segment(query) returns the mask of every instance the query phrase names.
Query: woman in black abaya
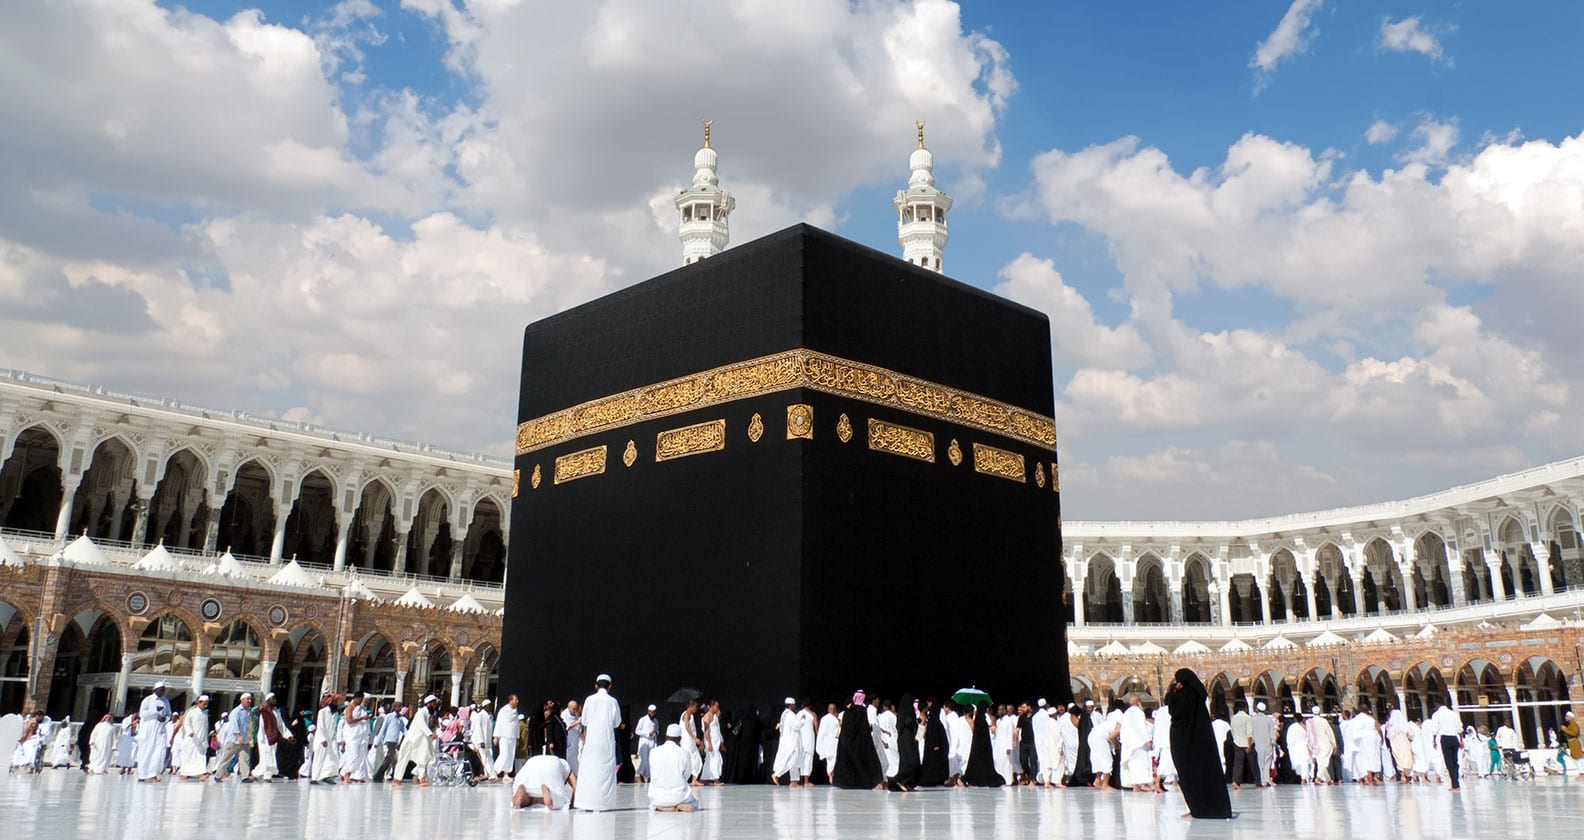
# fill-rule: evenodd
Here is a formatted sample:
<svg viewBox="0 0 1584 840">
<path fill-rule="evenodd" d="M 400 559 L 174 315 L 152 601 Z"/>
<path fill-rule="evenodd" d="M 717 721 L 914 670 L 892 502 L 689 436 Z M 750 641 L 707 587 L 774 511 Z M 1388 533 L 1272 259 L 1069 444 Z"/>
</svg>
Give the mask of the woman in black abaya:
<svg viewBox="0 0 1584 840">
<path fill-rule="evenodd" d="M 923 727 L 924 748 L 917 785 L 924 787 L 934 787 L 944 785 L 949 777 L 949 760 L 948 751 L 949 743 L 938 705 L 934 699 L 930 699 L 925 702 L 926 722 Z"/>
<path fill-rule="evenodd" d="M 860 690 L 855 695 L 841 718 L 841 723 L 835 769 L 832 782 L 835 787 L 847 789 L 872 789 L 882 786 L 884 779 L 871 733 L 864 693 Z"/>
<path fill-rule="evenodd" d="M 1166 698 L 1171 716 L 1170 739 L 1173 760 L 1178 770 L 1179 786 L 1189 809 L 1188 816 L 1201 819 L 1232 819 L 1229 795 L 1223 779 L 1207 706 L 1208 694 L 1203 684 L 1193 671 L 1187 668 L 1178 670 Z"/>
<path fill-rule="evenodd" d="M 918 748 L 919 722 L 919 711 L 911 695 L 904 694 L 897 710 L 898 716 L 898 744 L 899 758 L 898 771 L 894 780 L 895 784 L 903 790 L 910 790 L 918 785 L 921 772 L 921 765 Z"/>
<path fill-rule="evenodd" d="M 1075 702 L 1069 708 L 1068 712 L 1071 716 L 1078 731 L 1078 755 L 1073 772 L 1064 779 L 1065 786 L 1070 787 L 1092 786 L 1094 779 L 1090 758 L 1088 740 L 1093 728 L 1091 717 L 1085 712 L 1083 707 Z"/>
<path fill-rule="evenodd" d="M 990 729 L 992 718 L 985 703 L 981 703 L 977 708 L 972 725 L 972 737 L 969 758 L 963 774 L 963 783 L 973 787 L 998 787 L 1004 784 L 1004 780 L 995 768 Z"/>
<path fill-rule="evenodd" d="M 750 704 L 735 719 L 735 733 L 730 761 L 731 769 L 725 776 L 725 780 L 734 784 L 762 784 L 765 776 L 761 771 L 762 723 L 757 706 Z"/>
</svg>

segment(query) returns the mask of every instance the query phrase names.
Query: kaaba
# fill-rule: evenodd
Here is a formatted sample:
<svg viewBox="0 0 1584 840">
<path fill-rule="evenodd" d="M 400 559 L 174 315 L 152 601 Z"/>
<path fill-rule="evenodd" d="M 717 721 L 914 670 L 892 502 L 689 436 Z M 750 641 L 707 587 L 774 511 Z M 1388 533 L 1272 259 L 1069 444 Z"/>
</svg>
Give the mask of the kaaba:
<svg viewBox="0 0 1584 840">
<path fill-rule="evenodd" d="M 583 696 L 601 671 L 614 676 L 614 692 L 630 709 L 663 702 L 680 687 L 694 687 L 727 705 L 775 708 L 786 694 L 833 702 L 860 688 L 886 696 L 946 694 L 970 684 L 1005 699 L 1067 698 L 1070 691 L 1062 617 L 1058 480 L 1049 322 L 1043 314 L 806 225 L 798 225 L 534 323 L 525 329 L 500 686 L 525 702 Z"/>
</svg>

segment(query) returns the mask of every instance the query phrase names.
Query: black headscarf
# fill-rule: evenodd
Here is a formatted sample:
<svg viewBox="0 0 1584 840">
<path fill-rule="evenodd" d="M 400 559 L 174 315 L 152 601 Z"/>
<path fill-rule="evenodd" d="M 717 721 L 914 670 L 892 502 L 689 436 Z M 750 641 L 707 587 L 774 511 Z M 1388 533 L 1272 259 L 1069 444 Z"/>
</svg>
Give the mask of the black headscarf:
<svg viewBox="0 0 1584 840">
<path fill-rule="evenodd" d="M 1190 812 L 1195 818 L 1230 819 L 1232 815 L 1229 796 L 1225 785 L 1207 706 L 1208 694 L 1202 682 L 1192 670 L 1184 668 L 1175 674 L 1173 687 L 1166 699 L 1171 715 L 1170 739 L 1173 760 L 1178 770 L 1179 785 Z"/>
<path fill-rule="evenodd" d="M 880 785 L 884 781 L 883 773 L 871 734 L 867 706 L 860 702 L 854 702 L 848 706 L 842 717 L 835 768 L 832 782 L 837 788 L 858 789 L 869 789 Z"/>
<path fill-rule="evenodd" d="M 736 784 L 761 784 L 767 781 L 760 768 L 760 755 L 763 724 L 756 705 L 749 704 L 735 719 L 736 736 L 732 748 L 732 771 L 724 777 L 726 781 Z"/>
<path fill-rule="evenodd" d="M 899 759 L 898 770 L 895 780 L 899 785 L 906 787 L 915 787 L 919 782 L 921 767 L 918 748 L 918 716 L 911 694 L 904 694 L 898 707 L 898 741 Z"/>
<path fill-rule="evenodd" d="M 1087 786 L 1093 783 L 1094 777 L 1088 740 L 1093 728 L 1092 716 L 1087 708 L 1075 702 L 1068 708 L 1068 714 L 1073 717 L 1078 733 L 1078 750 L 1073 772 L 1064 779 L 1064 783 L 1069 786 Z"/>
</svg>

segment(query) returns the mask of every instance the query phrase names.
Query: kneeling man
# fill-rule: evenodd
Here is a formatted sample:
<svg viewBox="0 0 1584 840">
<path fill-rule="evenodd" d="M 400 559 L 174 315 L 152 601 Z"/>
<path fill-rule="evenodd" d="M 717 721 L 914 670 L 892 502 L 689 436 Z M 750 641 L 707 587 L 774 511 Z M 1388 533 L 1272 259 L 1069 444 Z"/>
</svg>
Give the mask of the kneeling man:
<svg viewBox="0 0 1584 840">
<path fill-rule="evenodd" d="M 576 777 L 567 761 L 555 755 L 543 754 L 528 758 L 514 777 L 512 802 L 514 808 L 527 808 L 535 806 L 543 806 L 550 810 L 566 810 L 570 808 L 577 781 Z"/>
<path fill-rule="evenodd" d="M 677 811 L 692 812 L 699 806 L 690 786 L 691 760 L 680 744 L 682 733 L 680 725 L 670 724 L 666 731 L 666 742 L 652 750 L 649 757 L 652 776 L 648 788 L 648 799 L 656 811 Z"/>
</svg>

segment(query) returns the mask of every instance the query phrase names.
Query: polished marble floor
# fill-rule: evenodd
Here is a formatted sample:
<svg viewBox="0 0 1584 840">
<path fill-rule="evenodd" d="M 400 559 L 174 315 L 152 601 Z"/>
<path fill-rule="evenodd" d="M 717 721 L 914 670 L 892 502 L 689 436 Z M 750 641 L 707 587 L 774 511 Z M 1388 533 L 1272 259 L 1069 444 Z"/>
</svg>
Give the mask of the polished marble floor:
<svg viewBox="0 0 1584 840">
<path fill-rule="evenodd" d="M 749 840 L 759 838 L 832 840 L 895 837 L 965 840 L 993 837 L 1321 838 L 1545 838 L 1575 835 L 1584 817 L 1584 781 L 1547 778 L 1534 782 L 1472 781 L 1457 793 L 1432 787 L 1284 787 L 1234 792 L 1232 801 L 1240 817 L 1232 822 L 1183 821 L 1180 797 L 1082 790 L 941 790 L 902 795 L 819 788 L 795 791 L 765 787 L 708 788 L 699 792 L 704 809 L 694 814 L 657 814 L 643 808 L 643 788 L 625 785 L 620 793 L 627 810 L 601 814 L 512 811 L 505 786 L 449 789 L 363 785 L 318 788 L 304 784 L 135 783 L 121 777 L 87 777 L 76 771 L 55 770 L 36 777 L 0 775 L 0 834 L 7 838 L 106 837 L 143 838 L 395 838 L 507 837 L 600 840 L 635 837 Z"/>
</svg>

